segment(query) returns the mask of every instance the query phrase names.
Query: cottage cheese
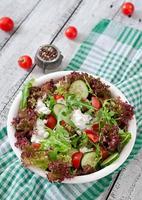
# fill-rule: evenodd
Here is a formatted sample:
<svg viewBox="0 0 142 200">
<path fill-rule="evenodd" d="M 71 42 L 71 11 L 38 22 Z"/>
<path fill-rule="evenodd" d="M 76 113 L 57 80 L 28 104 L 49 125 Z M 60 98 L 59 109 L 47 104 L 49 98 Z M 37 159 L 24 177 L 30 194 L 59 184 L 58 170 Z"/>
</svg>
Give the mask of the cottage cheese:
<svg viewBox="0 0 142 200">
<path fill-rule="evenodd" d="M 80 109 L 77 109 L 73 111 L 71 116 L 71 120 L 72 120 L 76 127 L 82 130 L 86 128 L 88 123 L 89 123 L 92 118 L 89 114 L 83 114 Z"/>
<path fill-rule="evenodd" d="M 39 113 L 47 114 L 47 115 L 51 113 L 51 111 L 48 106 L 47 108 L 46 106 L 43 102 L 42 99 L 38 99 L 36 107 L 36 111 Z"/>
<path fill-rule="evenodd" d="M 84 153 L 88 152 L 93 151 L 93 148 L 89 149 L 86 147 L 82 147 L 84 148 L 80 148 L 80 152 Z"/>
<path fill-rule="evenodd" d="M 41 140 L 47 138 L 49 134 L 45 129 L 45 125 L 43 120 L 39 119 L 37 119 L 35 131 L 35 135 L 34 133 L 31 138 L 31 142 L 36 143 L 40 143 Z"/>
</svg>

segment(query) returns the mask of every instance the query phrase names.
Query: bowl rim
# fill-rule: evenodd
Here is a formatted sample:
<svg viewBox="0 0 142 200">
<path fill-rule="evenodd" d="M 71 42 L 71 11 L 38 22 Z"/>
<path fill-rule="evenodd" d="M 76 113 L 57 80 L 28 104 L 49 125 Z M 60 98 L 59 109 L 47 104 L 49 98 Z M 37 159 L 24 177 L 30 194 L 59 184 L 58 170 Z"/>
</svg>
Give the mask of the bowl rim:
<svg viewBox="0 0 142 200">
<path fill-rule="evenodd" d="M 128 144 L 125 146 L 121 153 L 119 158 L 114 162 L 108 166 L 96 172 L 87 175 L 77 176 L 73 178 L 69 179 L 65 179 L 62 183 L 72 184 L 85 183 L 95 181 L 104 177 L 110 174 L 120 167 L 126 160 L 131 152 L 133 148 L 135 142 L 137 129 L 136 120 L 135 114 L 132 120 L 130 120 L 128 130 L 130 130 L 132 137 Z M 15 131 L 14 127 L 11 124 L 13 118 L 17 113 L 19 106 L 20 99 L 22 94 L 21 90 L 15 98 L 11 106 L 8 114 L 7 123 L 7 132 L 9 141 L 11 146 L 17 157 L 21 160 L 21 150 L 14 145 L 16 141 L 16 139 L 14 135 Z M 61 77 L 69 74 L 74 71 L 57 71 L 59 72 L 55 72 L 48 74 L 47 74 L 35 79 L 35 86 L 40 85 L 47 81 L 51 79 L 57 79 Z M 129 102 L 123 93 L 114 85 L 103 78 L 84 71 L 78 71 L 76 72 L 83 73 L 88 73 L 86 74 L 91 75 L 95 78 L 100 78 L 101 81 L 106 84 L 110 86 L 109 88 L 113 95 L 115 96 L 119 96 L 122 100 L 123 101 L 127 101 L 129 104 Z M 28 167 L 31 171 L 45 178 L 47 178 L 47 172 L 35 167 Z"/>
</svg>

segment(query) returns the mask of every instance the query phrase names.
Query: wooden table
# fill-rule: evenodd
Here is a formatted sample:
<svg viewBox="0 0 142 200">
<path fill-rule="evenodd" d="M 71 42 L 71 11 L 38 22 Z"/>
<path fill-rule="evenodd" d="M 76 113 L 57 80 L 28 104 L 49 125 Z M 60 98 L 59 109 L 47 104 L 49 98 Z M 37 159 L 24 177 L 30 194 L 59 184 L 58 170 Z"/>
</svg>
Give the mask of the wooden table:
<svg viewBox="0 0 142 200">
<path fill-rule="evenodd" d="M 28 54 L 34 57 L 36 50 L 41 44 L 52 43 L 56 45 L 62 52 L 64 56 L 63 67 L 67 65 L 81 43 L 89 33 L 92 27 L 104 18 L 114 19 L 128 25 L 142 30 L 142 0 L 134 0 L 136 11 L 133 16 L 134 17 L 129 18 L 121 14 L 120 7 L 123 1 L 121 0 L 54 0 L 4 0 L 0 0 L 0 16 L 9 16 L 13 18 L 15 22 L 15 30 L 11 33 L 5 33 L 0 30 L 0 109 L 0 128 L 6 125 L 8 111 L 13 99 L 18 92 L 24 82 L 32 76 L 37 76 L 43 75 L 43 71 L 36 66 L 29 72 L 27 72 L 18 67 L 17 60 L 22 54 Z M 139 153 L 135 160 L 134 160 L 114 178 L 113 183 L 106 192 L 105 192 L 97 199 L 102 200 L 142 200 L 142 191 L 141 187 L 142 183 L 142 153 Z M 75 41 L 68 41 L 64 36 L 64 29 L 70 25 L 75 25 L 80 33 L 78 39 Z"/>
</svg>

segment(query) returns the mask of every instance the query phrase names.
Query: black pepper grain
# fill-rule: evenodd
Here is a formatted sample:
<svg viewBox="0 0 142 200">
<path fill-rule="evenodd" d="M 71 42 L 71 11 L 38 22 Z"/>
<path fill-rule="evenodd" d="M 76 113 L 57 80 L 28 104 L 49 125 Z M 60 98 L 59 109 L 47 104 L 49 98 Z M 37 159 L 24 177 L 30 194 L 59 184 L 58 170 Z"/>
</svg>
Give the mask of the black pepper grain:
<svg viewBox="0 0 142 200">
<path fill-rule="evenodd" d="M 43 59 L 47 61 L 51 61 L 55 59 L 57 57 L 58 53 L 56 49 L 53 47 L 46 46 L 42 47 L 39 51 L 39 56 Z"/>
</svg>

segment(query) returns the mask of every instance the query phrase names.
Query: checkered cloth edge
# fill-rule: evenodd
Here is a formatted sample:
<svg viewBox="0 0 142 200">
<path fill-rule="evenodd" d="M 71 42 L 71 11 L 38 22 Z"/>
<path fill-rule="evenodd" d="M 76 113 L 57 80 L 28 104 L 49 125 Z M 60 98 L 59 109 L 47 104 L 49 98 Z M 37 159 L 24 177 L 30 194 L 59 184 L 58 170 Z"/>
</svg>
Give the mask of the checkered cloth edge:
<svg viewBox="0 0 142 200">
<path fill-rule="evenodd" d="M 138 129 L 138 133 L 135 145 L 127 161 L 115 172 L 97 181 L 90 183 L 66 185 L 68 184 L 51 184 L 46 179 L 42 178 L 26 169 L 22 166 L 12 150 L 9 144 L 7 136 L 6 128 L 3 128 L 0 133 L 0 199 L 3 200 L 47 200 L 88 200 L 94 200 L 111 184 L 114 174 L 126 166 L 131 159 L 133 159 L 140 149 L 142 145 L 142 111 L 141 107 L 142 103 L 142 64 L 141 59 L 142 37 L 142 32 L 129 27 L 126 27 L 114 21 L 104 19 L 94 27 L 88 37 L 81 45 L 79 49 L 65 70 L 79 70 L 88 72 L 103 77 L 117 86 L 125 95 L 131 104 L 134 105 Z"/>
</svg>

